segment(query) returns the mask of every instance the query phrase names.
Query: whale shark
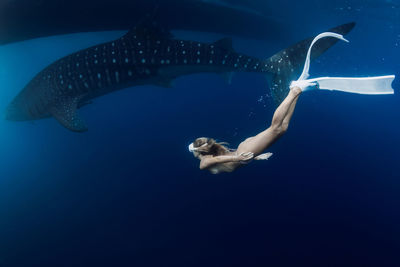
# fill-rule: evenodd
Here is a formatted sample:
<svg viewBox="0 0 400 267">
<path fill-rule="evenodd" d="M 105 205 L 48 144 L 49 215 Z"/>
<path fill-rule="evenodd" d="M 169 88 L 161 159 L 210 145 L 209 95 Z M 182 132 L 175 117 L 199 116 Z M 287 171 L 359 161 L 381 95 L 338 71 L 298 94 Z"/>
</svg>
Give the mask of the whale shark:
<svg viewBox="0 0 400 267">
<path fill-rule="evenodd" d="M 270 88 L 275 100 L 279 103 L 286 95 L 289 89 L 289 84 L 301 71 L 308 48 L 313 38 L 309 38 L 277 53 L 268 59 L 262 60 L 236 52 L 232 47 L 232 40 L 227 37 L 213 43 L 205 43 L 188 40 L 182 40 L 174 39 L 170 32 L 162 29 L 152 24 L 141 25 L 135 27 L 118 39 L 87 48 L 64 57 L 54 62 L 38 73 L 12 101 L 6 109 L 6 119 L 14 121 L 27 121 L 53 117 L 66 128 L 75 132 L 83 132 L 88 130 L 85 121 L 78 115 L 78 109 L 84 106 L 93 99 L 120 89 L 141 85 L 154 85 L 170 88 L 173 80 L 178 77 L 196 73 L 209 73 L 256 72 L 265 74 L 272 77 L 270 81 Z M 326 38 L 317 43 L 313 49 L 312 59 L 316 58 L 338 41 L 334 38 Z M 354 27 L 354 22 L 331 29 L 330 31 L 345 35 Z"/>
<path fill-rule="evenodd" d="M 1 0 L 0 5 L 0 44 L 4 44 L 41 37 L 74 33 L 108 31 L 126 31 L 142 21 L 147 16 L 154 16 L 158 23 L 166 26 L 172 30 L 182 30 L 218 33 L 258 39 L 266 39 L 273 35 L 275 40 L 279 38 L 280 34 L 283 30 L 283 24 L 264 15 L 255 9 L 233 3 L 229 0 L 118 0 L 32 0 Z M 268 25 L 268 27 L 259 27 L 259 25 Z"/>
</svg>

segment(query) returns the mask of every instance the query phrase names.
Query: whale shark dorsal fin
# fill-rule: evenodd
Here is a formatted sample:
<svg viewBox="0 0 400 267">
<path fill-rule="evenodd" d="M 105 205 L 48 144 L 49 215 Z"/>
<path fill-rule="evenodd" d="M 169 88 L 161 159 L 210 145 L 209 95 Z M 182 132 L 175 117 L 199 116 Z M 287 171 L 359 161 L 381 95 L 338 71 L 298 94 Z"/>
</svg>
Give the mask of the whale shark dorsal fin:
<svg viewBox="0 0 400 267">
<path fill-rule="evenodd" d="M 231 38 L 224 38 L 219 40 L 215 42 L 214 41 L 214 45 L 225 49 L 231 51 L 235 50 L 233 48 L 233 43 Z"/>
<path fill-rule="evenodd" d="M 88 129 L 85 123 L 79 116 L 77 113 L 78 104 L 81 98 L 77 97 L 64 97 L 54 106 L 50 110 L 51 115 L 61 124 L 66 128 L 72 131 L 77 132 L 84 132 L 88 130 Z"/>
<path fill-rule="evenodd" d="M 153 40 L 172 39 L 173 37 L 172 33 L 171 32 L 160 27 L 156 24 L 153 22 L 146 22 L 148 21 L 141 23 L 134 27 L 129 30 L 122 38 L 131 39 L 136 39 L 140 40 L 147 39 Z"/>
</svg>

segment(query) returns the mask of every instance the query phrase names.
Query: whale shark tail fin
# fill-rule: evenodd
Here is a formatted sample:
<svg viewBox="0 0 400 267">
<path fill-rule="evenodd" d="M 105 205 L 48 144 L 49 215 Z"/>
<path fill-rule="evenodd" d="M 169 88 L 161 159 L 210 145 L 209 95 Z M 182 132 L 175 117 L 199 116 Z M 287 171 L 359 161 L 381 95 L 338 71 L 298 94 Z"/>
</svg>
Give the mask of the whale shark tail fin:
<svg viewBox="0 0 400 267">
<path fill-rule="evenodd" d="M 266 62 L 268 65 L 268 72 L 272 73 L 272 77 L 269 81 L 270 90 L 275 103 L 279 105 L 286 96 L 289 90 L 290 82 L 298 78 L 302 71 L 309 47 L 314 38 L 312 37 L 299 42 L 281 51 L 269 58 Z M 336 38 L 329 37 L 321 40 L 312 47 L 311 60 L 315 59 L 321 55 L 338 41 Z M 333 28 L 327 31 L 344 35 L 348 34 L 354 27 L 356 23 L 352 22 Z"/>
</svg>

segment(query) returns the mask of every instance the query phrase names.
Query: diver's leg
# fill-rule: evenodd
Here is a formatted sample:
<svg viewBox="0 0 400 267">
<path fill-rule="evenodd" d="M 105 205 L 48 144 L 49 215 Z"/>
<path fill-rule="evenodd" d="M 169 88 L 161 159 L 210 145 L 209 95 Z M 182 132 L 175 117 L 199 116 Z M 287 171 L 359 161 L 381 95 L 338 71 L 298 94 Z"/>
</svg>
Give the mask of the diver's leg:
<svg viewBox="0 0 400 267">
<path fill-rule="evenodd" d="M 272 128 L 279 131 L 282 126 L 283 123 L 286 122 L 288 123 L 293 114 L 296 103 L 301 92 L 301 88 L 294 87 L 290 90 L 288 95 L 276 110 L 273 116 L 271 127 Z"/>
<path fill-rule="evenodd" d="M 299 94 L 300 96 L 301 90 L 295 87 L 291 89 L 288 95 L 276 110 L 273 116 L 272 122 L 269 128 L 253 137 L 248 138 L 239 145 L 237 151 L 238 154 L 248 152 L 253 152 L 255 156 L 260 154 L 268 147 L 280 137 L 284 134 L 286 130 L 283 124 L 286 117 L 288 122 L 292 116 Z"/>
<path fill-rule="evenodd" d="M 292 103 L 282 123 L 282 127 L 284 131 L 287 131 L 289 124 L 294 112 L 295 107 L 297 103 L 299 95 L 297 95 L 297 96 Z"/>
</svg>

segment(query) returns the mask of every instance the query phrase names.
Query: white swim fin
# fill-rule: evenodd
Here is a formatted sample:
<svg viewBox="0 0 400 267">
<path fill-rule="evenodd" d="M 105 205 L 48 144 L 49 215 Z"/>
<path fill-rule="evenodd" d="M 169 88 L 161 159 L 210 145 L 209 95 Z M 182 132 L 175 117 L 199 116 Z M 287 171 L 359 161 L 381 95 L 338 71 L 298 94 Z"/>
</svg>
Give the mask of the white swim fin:
<svg viewBox="0 0 400 267">
<path fill-rule="evenodd" d="M 311 79 L 306 79 L 309 77 L 310 59 L 311 50 L 313 46 L 319 39 L 327 37 L 333 37 L 349 42 L 341 35 L 336 33 L 326 32 L 320 34 L 316 37 L 314 39 L 309 47 L 303 71 L 298 80 L 291 83 L 290 87 L 296 86 L 300 87 L 303 91 L 312 89 L 333 90 L 352 93 L 376 95 L 381 94 L 394 94 L 394 91 L 392 87 L 392 83 L 395 78 L 395 75 L 357 78 L 349 77 L 323 77 Z"/>
<path fill-rule="evenodd" d="M 254 158 L 254 160 L 267 160 L 274 154 L 269 152 L 268 153 L 264 153 L 259 155 Z"/>
<path fill-rule="evenodd" d="M 391 85 L 396 75 L 389 75 L 387 76 L 368 77 L 362 78 L 354 78 L 332 77 L 324 77 L 308 80 L 311 82 L 317 82 L 317 89 L 328 90 L 333 90 L 352 93 L 365 94 L 373 95 L 382 94 L 394 94 L 394 91 Z"/>
</svg>

